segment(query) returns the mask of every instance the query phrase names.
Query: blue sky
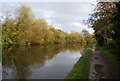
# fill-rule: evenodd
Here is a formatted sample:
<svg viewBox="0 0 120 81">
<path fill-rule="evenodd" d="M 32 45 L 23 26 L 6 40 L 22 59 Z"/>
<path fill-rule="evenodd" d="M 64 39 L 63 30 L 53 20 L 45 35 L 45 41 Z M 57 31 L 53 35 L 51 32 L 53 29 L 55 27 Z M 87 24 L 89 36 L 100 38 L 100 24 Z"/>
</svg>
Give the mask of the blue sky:
<svg viewBox="0 0 120 81">
<path fill-rule="evenodd" d="M 72 32 L 79 32 L 79 33 L 84 29 L 88 30 L 91 34 L 92 33 L 95 31 L 91 28 L 87 28 L 89 27 L 83 23 L 83 20 L 87 20 L 90 17 L 89 14 L 92 13 L 92 12 L 94 8 L 93 3 L 95 6 L 95 3 L 93 2 L 3 2 L 2 5 L 2 11 L 0 11 L 0 16 L 3 13 L 4 16 L 4 13 L 8 12 L 12 14 L 16 12 L 15 11 L 19 6 L 24 5 L 29 6 L 31 9 L 33 13 L 34 15 L 35 13 L 36 18 L 40 18 L 44 19 L 50 24 L 54 26 L 55 28 L 60 29 L 64 31 L 69 33 Z"/>
</svg>

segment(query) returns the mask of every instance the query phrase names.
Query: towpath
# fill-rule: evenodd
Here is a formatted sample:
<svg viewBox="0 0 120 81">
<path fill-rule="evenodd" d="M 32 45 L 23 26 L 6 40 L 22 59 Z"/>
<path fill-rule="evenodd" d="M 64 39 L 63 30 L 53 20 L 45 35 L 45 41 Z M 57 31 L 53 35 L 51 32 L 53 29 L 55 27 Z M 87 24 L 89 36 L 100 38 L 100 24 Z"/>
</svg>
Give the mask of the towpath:
<svg viewBox="0 0 120 81">
<path fill-rule="evenodd" d="M 93 48 L 92 53 L 90 57 L 90 69 L 88 78 L 92 81 L 99 81 L 103 79 L 110 79 L 111 78 L 111 74 L 108 66 L 108 62 L 106 56 L 100 52 L 97 48 L 95 44 L 94 44 L 92 48 L 92 50 Z"/>
</svg>

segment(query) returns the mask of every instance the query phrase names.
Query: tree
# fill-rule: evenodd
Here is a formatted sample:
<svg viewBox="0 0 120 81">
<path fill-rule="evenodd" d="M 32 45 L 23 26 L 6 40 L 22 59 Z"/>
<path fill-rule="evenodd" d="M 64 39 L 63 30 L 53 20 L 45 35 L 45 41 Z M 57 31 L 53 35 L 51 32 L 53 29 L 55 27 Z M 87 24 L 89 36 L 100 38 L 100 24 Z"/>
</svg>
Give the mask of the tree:
<svg viewBox="0 0 120 81">
<path fill-rule="evenodd" d="M 113 13 L 112 15 L 111 22 L 113 24 L 112 29 L 112 37 L 114 41 L 115 47 L 117 51 L 117 53 L 120 57 L 120 49 L 119 51 L 120 47 L 120 26 L 119 28 L 120 24 L 120 0 L 119 2 L 114 5 L 116 5 L 116 9 Z"/>
<path fill-rule="evenodd" d="M 98 2 L 98 3 L 95 9 L 93 14 L 91 14 L 91 18 L 88 21 L 90 24 L 93 29 L 94 27 L 95 32 L 95 36 L 97 41 L 99 45 L 103 46 L 103 45 L 108 47 L 111 48 L 115 48 L 113 49 L 116 55 L 117 53 L 119 56 L 120 50 L 119 52 L 120 44 L 120 22 L 119 24 L 120 20 L 120 1 L 118 2 Z"/>
<path fill-rule="evenodd" d="M 72 43 L 76 43 L 85 44 L 86 42 L 85 43 L 85 38 L 82 34 L 76 33 L 71 33 L 69 34 L 59 29 L 55 29 L 54 27 L 50 25 L 43 19 L 36 19 L 32 12 L 31 13 L 31 9 L 28 7 L 23 5 L 19 7 L 13 16 L 12 18 L 10 14 L 6 15 L 6 19 L 5 20 L 2 24 L 2 30 L 3 30 L 2 32 L 3 36 L 2 41 L 4 48 L 6 48 L 12 46 L 26 46 L 24 47 L 36 44 L 40 44 L 41 45 L 50 43 L 59 44 Z"/>
<path fill-rule="evenodd" d="M 31 40 L 31 37 L 32 27 L 34 24 L 33 20 L 34 22 L 34 16 L 30 10 L 30 8 L 26 6 L 21 6 L 21 7 L 17 9 L 16 16 L 16 27 L 18 30 L 18 40 L 20 45 L 25 45 L 30 44 Z"/>
<path fill-rule="evenodd" d="M 93 38 L 92 34 L 90 34 L 87 30 L 83 29 L 85 30 L 82 30 L 82 34 L 86 37 L 85 38 L 87 44 L 91 44 L 93 42 Z"/>
</svg>

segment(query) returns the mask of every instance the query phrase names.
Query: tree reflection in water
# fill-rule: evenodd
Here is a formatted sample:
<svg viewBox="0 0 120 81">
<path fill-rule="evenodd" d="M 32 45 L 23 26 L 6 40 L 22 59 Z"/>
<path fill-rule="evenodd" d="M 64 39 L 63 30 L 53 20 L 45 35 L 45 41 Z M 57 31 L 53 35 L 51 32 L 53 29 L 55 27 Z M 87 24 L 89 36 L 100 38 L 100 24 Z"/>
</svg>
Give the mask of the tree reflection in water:
<svg viewBox="0 0 120 81">
<path fill-rule="evenodd" d="M 3 50 L 3 62 L 2 60 L 3 64 L 3 79 L 6 79 L 6 77 L 9 79 L 26 79 L 32 74 L 31 67 L 34 68 L 38 67 L 42 67 L 44 64 L 46 60 L 50 60 L 51 59 L 56 55 L 61 52 L 67 51 L 68 50 L 74 52 L 82 50 L 84 46 L 82 46 L 78 44 L 65 44 L 67 45 L 60 44 L 56 44 L 58 45 L 54 45 L 40 46 L 34 46 L 27 48 L 22 47 L 20 48 L 15 48 L 15 47 L 7 49 L 8 50 Z"/>
</svg>

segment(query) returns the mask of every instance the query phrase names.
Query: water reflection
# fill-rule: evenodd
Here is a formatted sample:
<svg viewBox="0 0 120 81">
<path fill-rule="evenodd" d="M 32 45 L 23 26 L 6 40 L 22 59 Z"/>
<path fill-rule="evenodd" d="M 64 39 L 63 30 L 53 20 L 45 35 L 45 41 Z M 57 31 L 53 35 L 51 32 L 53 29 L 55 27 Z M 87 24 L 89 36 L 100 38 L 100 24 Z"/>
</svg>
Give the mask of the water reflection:
<svg viewBox="0 0 120 81">
<path fill-rule="evenodd" d="M 80 44 L 75 45 L 72 44 L 66 45 L 59 44 L 61 45 L 57 45 L 39 46 L 34 46 L 30 48 L 10 48 L 7 50 L 3 50 L 3 79 L 60 79 L 64 78 L 71 69 L 73 66 L 77 61 L 81 55 L 80 54 L 80 50 L 84 49 L 83 48 Z"/>
</svg>

